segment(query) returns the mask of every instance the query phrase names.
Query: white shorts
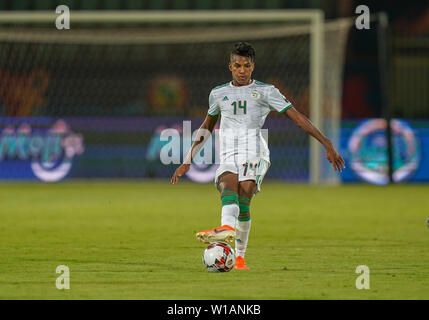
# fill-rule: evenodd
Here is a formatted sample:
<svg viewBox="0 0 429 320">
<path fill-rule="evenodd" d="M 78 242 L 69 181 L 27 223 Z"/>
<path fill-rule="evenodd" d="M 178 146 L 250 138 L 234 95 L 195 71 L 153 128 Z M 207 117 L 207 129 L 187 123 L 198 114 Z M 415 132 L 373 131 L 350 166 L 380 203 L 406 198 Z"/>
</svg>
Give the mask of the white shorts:
<svg viewBox="0 0 429 320">
<path fill-rule="evenodd" d="M 238 174 L 238 178 L 239 182 L 247 180 L 254 180 L 257 186 L 254 194 L 260 192 L 262 182 L 265 175 L 270 165 L 270 162 L 260 157 L 256 157 L 250 158 L 242 156 L 236 154 L 230 156 L 221 163 L 216 171 L 215 180 L 215 186 L 218 187 L 218 180 L 219 176 L 225 172 L 230 172 Z"/>
</svg>

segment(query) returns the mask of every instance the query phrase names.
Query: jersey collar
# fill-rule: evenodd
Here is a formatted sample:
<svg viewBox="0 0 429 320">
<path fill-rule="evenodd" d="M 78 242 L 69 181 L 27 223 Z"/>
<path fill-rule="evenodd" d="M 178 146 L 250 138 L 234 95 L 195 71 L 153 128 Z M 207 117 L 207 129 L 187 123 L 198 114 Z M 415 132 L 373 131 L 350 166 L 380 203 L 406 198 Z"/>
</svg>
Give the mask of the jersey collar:
<svg viewBox="0 0 429 320">
<path fill-rule="evenodd" d="M 234 88 L 245 88 L 250 86 L 255 83 L 253 82 L 256 80 L 252 79 L 250 83 L 247 85 L 241 86 L 237 86 L 233 85 L 232 81 L 230 81 L 230 86 Z"/>
</svg>

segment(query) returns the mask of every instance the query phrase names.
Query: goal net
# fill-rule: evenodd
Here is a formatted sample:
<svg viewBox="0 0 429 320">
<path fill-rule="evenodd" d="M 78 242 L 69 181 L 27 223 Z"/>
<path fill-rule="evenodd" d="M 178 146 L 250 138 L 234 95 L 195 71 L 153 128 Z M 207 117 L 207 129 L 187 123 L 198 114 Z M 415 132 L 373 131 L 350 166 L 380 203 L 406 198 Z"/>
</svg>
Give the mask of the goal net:
<svg viewBox="0 0 429 320">
<path fill-rule="evenodd" d="M 42 157 L 40 153 L 23 150 L 11 143 L 10 136 L 18 137 L 22 125 L 30 126 L 33 133 L 51 126 L 60 119 L 83 137 L 85 148 L 75 159 L 71 177 L 169 177 L 177 166 L 161 164 L 159 157 L 160 134 L 164 128 L 175 128 L 182 134 L 184 120 L 191 120 L 192 131 L 198 128 L 208 110 L 208 95 L 212 87 L 228 82 L 231 76 L 227 66 L 230 51 L 235 41 L 249 41 L 256 49 L 256 66 L 253 78 L 276 86 L 293 104 L 297 109 L 307 115 L 338 146 L 344 55 L 350 20 L 338 20 L 324 23 L 322 13 L 313 10 L 305 11 L 279 10 L 275 11 L 161 12 L 71 12 L 70 30 L 56 30 L 54 13 L 22 13 L 17 15 L 0 15 L 0 128 L 1 132 L 0 161 L 15 161 L 20 155 L 29 158 Z M 334 183 L 338 181 L 319 144 L 289 120 L 272 112 L 264 123 L 269 133 L 268 142 L 271 154 L 271 166 L 265 178 L 299 182 Z M 196 169 L 209 181 L 213 172 L 208 165 Z M 10 138 L 7 146 L 5 136 Z"/>
</svg>

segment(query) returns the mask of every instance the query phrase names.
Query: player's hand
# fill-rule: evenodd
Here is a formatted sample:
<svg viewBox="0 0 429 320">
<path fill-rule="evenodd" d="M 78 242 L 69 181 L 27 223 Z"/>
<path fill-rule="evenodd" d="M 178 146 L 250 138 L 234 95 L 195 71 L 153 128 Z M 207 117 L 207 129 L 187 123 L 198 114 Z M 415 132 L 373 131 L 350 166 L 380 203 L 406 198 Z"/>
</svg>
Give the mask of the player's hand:
<svg viewBox="0 0 429 320">
<path fill-rule="evenodd" d="M 342 168 L 345 169 L 345 162 L 344 160 L 334 147 L 331 145 L 326 148 L 326 157 L 331 164 L 333 165 L 335 172 L 342 172 Z"/>
<path fill-rule="evenodd" d="M 185 174 L 185 173 L 189 171 L 190 167 L 190 164 L 182 164 L 176 169 L 171 179 L 171 183 L 174 184 L 176 184 L 179 180 L 179 178 Z"/>
</svg>

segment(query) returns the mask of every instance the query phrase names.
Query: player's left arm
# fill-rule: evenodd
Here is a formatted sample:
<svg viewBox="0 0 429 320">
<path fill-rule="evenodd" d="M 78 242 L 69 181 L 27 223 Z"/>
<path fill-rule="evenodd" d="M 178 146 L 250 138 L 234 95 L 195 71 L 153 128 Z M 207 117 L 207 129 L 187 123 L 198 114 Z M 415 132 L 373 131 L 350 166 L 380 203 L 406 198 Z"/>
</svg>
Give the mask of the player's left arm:
<svg viewBox="0 0 429 320">
<path fill-rule="evenodd" d="M 333 166 L 335 171 L 342 172 L 342 168 L 345 168 L 345 163 L 342 157 L 337 151 L 330 140 L 316 127 L 312 123 L 308 118 L 293 107 L 290 107 L 283 113 L 293 121 L 300 128 L 308 133 L 315 138 L 325 147 L 326 151 L 326 157 L 330 163 L 331 162 Z"/>
</svg>

